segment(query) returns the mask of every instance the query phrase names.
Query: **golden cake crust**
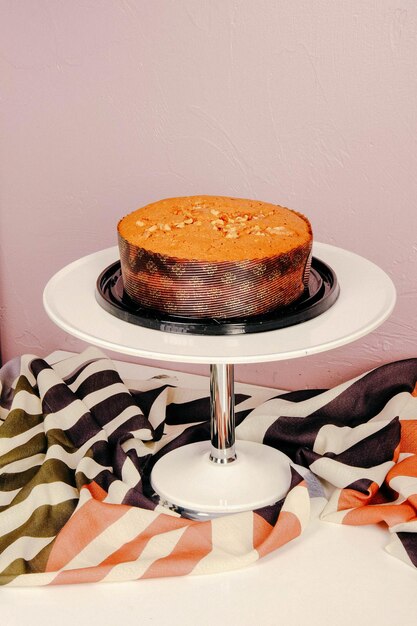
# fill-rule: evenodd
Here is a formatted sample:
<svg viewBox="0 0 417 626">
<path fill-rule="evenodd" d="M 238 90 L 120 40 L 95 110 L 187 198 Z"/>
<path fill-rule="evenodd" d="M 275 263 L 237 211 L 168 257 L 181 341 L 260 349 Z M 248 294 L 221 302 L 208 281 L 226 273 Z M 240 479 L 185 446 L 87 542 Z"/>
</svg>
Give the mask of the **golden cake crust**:
<svg viewBox="0 0 417 626">
<path fill-rule="evenodd" d="M 183 317 L 231 318 L 258 315 L 289 304 L 301 296 L 308 281 L 311 261 L 312 232 L 309 220 L 304 216 L 287 208 L 259 201 L 215 196 L 195 196 L 162 200 L 139 209 L 122 218 L 118 225 L 118 235 L 122 274 L 125 291 L 136 302 L 143 306 Z"/>
<path fill-rule="evenodd" d="M 194 196 L 179 198 L 171 198 L 150 204 L 131 213 L 119 221 L 118 228 L 119 235 L 132 245 L 157 253 L 181 259 L 191 259 L 203 261 L 232 261 L 265 258 L 287 252 L 312 240 L 311 226 L 307 218 L 301 214 L 281 206 L 254 200 L 214 196 Z"/>
</svg>

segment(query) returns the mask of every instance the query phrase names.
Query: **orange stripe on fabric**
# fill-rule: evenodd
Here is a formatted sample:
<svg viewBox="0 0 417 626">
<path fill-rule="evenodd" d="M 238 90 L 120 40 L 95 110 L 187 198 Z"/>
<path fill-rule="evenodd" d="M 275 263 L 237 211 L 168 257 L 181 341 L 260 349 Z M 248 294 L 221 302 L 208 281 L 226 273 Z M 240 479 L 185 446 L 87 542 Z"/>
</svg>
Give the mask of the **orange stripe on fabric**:
<svg viewBox="0 0 417 626">
<path fill-rule="evenodd" d="M 138 559 L 150 539 L 157 535 L 163 534 L 194 523 L 189 520 L 178 518 L 168 515 L 160 514 L 150 525 L 136 537 L 122 546 L 103 561 L 101 565 L 108 566 L 113 566 L 120 563 L 128 561 L 134 561 Z"/>
<path fill-rule="evenodd" d="M 258 552 L 261 557 L 265 556 L 301 534 L 301 524 L 297 516 L 291 512 L 281 511 L 278 518 L 277 523 L 273 526 L 266 522 L 262 516 L 254 513 L 253 530 L 253 543 L 254 547 Z"/>
<path fill-rule="evenodd" d="M 102 501 L 106 498 L 108 494 L 99 484 L 94 481 L 93 481 L 87 485 L 86 485 L 82 488 L 88 489 L 92 497 L 96 500 Z"/>
<path fill-rule="evenodd" d="M 415 512 L 413 507 L 406 502 L 399 505 L 373 505 L 360 507 L 346 513 L 342 523 L 349 525 L 360 525 L 375 524 L 380 522 L 384 522 L 390 527 L 396 524 L 409 521 L 415 517 Z"/>
<path fill-rule="evenodd" d="M 341 511 L 362 506 L 369 502 L 375 495 L 379 489 L 379 485 L 373 481 L 368 488 L 367 493 L 363 493 L 353 489 L 346 488 L 341 490 L 341 492 L 339 496 L 337 510 Z"/>
<path fill-rule="evenodd" d="M 109 574 L 113 567 L 119 564 L 138 560 L 150 539 L 156 536 L 161 535 L 185 526 L 191 526 L 191 528 L 197 524 L 201 527 L 205 526 L 207 530 L 203 529 L 199 537 L 195 537 L 191 543 L 188 538 L 188 548 L 193 546 L 194 552 L 198 553 L 199 548 L 201 556 L 196 555 L 188 558 L 188 572 L 185 564 L 181 565 L 177 556 L 177 563 L 169 564 L 164 562 L 172 556 L 160 560 L 161 564 L 159 575 L 158 573 L 148 575 L 149 569 L 153 569 L 151 565 L 144 577 L 171 576 L 189 573 L 197 563 L 208 552 L 205 552 L 204 543 L 196 549 L 196 542 L 201 541 L 205 534 L 210 533 L 210 553 L 211 547 L 211 529 L 207 529 L 209 522 L 201 523 L 161 514 L 143 531 L 132 540 L 126 543 L 96 566 L 89 568 L 82 568 L 60 572 L 51 584 L 55 585 L 85 582 L 100 582 Z M 169 573 L 167 569 L 176 569 L 176 573 Z M 183 536 L 187 534 L 190 529 L 187 529 Z M 180 551 L 176 548 L 173 553 L 175 558 L 175 551 Z M 181 547 L 180 542 L 176 545 Z M 185 544 L 185 553 L 187 548 Z"/>
<path fill-rule="evenodd" d="M 413 397 L 417 397 L 417 383 L 416 383 L 414 388 L 411 394 Z"/>
<path fill-rule="evenodd" d="M 411 456 L 404 459 L 395 465 L 388 473 L 386 479 L 387 482 L 398 476 L 402 476 L 417 477 L 417 456 Z"/>
<path fill-rule="evenodd" d="M 154 578 L 170 576 L 180 576 L 189 574 L 201 559 L 208 555 L 212 550 L 212 541 L 211 522 L 198 522 L 189 527 L 183 534 L 170 555 L 155 561 L 146 571 L 141 578 Z"/>
<path fill-rule="evenodd" d="M 109 504 L 94 500 L 89 500 L 76 511 L 57 536 L 47 563 L 46 570 L 48 572 L 58 570 L 62 568 L 69 562 L 93 540 L 101 533 L 112 524 L 126 514 L 130 507 L 126 505 L 113 504 Z"/>
<path fill-rule="evenodd" d="M 98 567 L 84 568 L 79 568 L 60 572 L 49 585 L 51 586 L 67 584 L 72 584 L 89 583 L 100 582 L 107 574 L 111 569 L 111 567 L 104 568 Z"/>
<path fill-rule="evenodd" d="M 401 452 L 408 453 L 412 453 L 417 454 L 417 420 L 400 420 L 401 430 Z"/>
</svg>

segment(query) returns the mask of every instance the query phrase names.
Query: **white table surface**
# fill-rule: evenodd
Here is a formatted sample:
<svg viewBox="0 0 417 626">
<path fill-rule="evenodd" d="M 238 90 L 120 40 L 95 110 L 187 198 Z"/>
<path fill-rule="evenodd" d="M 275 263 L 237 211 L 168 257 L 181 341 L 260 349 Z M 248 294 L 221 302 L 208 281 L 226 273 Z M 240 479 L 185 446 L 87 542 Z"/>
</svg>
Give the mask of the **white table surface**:
<svg viewBox="0 0 417 626">
<path fill-rule="evenodd" d="M 45 626 L 89 626 L 94 623 L 103 626 L 137 626 L 143 624 L 185 626 L 255 626 L 360 626 L 371 623 L 380 626 L 415 626 L 417 619 L 417 571 L 386 553 L 384 547 L 389 539 L 388 531 L 381 526 L 349 527 L 318 521 L 316 511 L 308 527 L 301 536 L 253 565 L 244 569 L 215 575 L 147 580 L 123 583 L 92 584 L 37 588 L 1 588 L 1 623 L 5 626 L 21 626 L 27 623 Z M 117 366 L 123 378 L 134 378 L 174 372 L 119 362 Z M 178 374 L 181 384 L 190 386 L 208 384 L 208 380 L 194 375 Z"/>
<path fill-rule="evenodd" d="M 44 290 L 44 306 L 47 313 L 58 326 L 70 334 L 87 342 L 119 353 L 151 359 L 191 363 L 244 363 L 265 362 L 300 357 L 336 348 L 358 339 L 374 330 L 391 314 L 396 299 L 395 288 L 390 278 L 378 266 L 354 253 L 326 244 L 315 242 L 312 254 L 331 266 L 336 273 L 341 291 L 338 300 L 328 311 L 309 321 L 286 328 L 267 332 L 228 336 L 203 336 L 165 332 L 144 328 L 119 319 L 105 311 L 95 300 L 95 287 L 98 276 L 105 268 L 119 258 L 117 247 L 106 249 L 80 259 L 62 269 L 50 279 Z"/>
</svg>

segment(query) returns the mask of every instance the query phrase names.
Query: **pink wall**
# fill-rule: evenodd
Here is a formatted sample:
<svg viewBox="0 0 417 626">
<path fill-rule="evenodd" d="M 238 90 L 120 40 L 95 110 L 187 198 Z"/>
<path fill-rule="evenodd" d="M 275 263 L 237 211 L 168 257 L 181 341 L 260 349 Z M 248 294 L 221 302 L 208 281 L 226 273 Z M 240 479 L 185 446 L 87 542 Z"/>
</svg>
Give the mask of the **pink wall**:
<svg viewBox="0 0 417 626">
<path fill-rule="evenodd" d="M 75 258 L 116 243 L 116 223 L 119 217 L 140 205 L 167 196 L 207 193 L 257 198 L 286 205 L 308 214 L 313 224 L 316 239 L 353 250 L 381 265 L 395 281 L 399 297 L 393 316 L 380 329 L 349 347 L 291 362 L 237 368 L 237 379 L 287 387 L 331 385 L 379 364 L 399 358 L 416 356 L 417 194 L 417 5 L 415 1 L 312 0 L 186 0 L 170 1 L 4 0 L 0 7 L 0 73 L 2 77 L 1 116 L 0 312 L 3 361 L 25 352 L 45 355 L 56 349 L 82 349 L 83 345 L 56 328 L 42 310 L 42 289 L 52 274 Z"/>
</svg>

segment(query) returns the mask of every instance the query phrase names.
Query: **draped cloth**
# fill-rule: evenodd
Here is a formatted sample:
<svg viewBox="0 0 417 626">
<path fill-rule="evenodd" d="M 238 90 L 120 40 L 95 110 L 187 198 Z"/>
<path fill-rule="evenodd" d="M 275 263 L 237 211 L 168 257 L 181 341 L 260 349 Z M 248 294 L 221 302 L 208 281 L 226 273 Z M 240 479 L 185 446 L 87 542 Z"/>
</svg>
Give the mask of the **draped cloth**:
<svg viewBox="0 0 417 626">
<path fill-rule="evenodd" d="M 26 355 L 8 362 L 0 371 L 0 584 L 12 586 L 40 585 L 131 580 L 145 578 L 213 573 L 244 567 L 300 536 L 309 522 L 311 500 L 323 498 L 322 521 L 354 525 L 383 523 L 387 529 L 387 551 L 413 567 L 417 567 L 417 358 L 386 364 L 329 390 L 306 390 L 287 392 L 252 388 L 236 394 L 236 439 L 263 442 L 287 454 L 291 463 L 291 484 L 285 498 L 271 506 L 206 521 L 192 521 L 160 506 L 148 480 L 154 463 L 170 450 L 185 444 L 210 439 L 209 389 L 183 388 L 175 377 L 158 376 L 145 380 L 122 380 L 111 360 L 95 348 L 87 348 L 82 354 L 66 357 L 52 366 L 42 358 Z"/>
</svg>

